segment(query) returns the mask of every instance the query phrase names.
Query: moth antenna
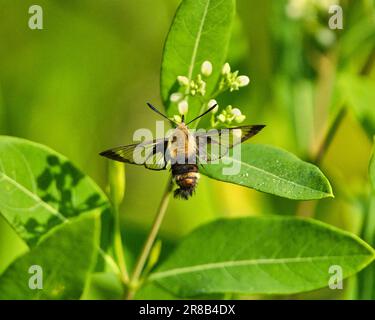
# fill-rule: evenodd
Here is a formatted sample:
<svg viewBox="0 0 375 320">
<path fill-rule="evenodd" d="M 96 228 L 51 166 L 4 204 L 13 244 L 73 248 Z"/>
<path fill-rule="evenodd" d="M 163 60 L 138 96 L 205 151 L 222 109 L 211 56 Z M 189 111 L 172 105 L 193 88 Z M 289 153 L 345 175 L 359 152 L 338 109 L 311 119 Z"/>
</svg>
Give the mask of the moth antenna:
<svg viewBox="0 0 375 320">
<path fill-rule="evenodd" d="M 217 105 L 218 104 L 215 104 L 203 113 L 192 120 L 188 123 L 186 124 L 188 125 L 193 122 L 202 117 L 214 109 Z"/>
<path fill-rule="evenodd" d="M 173 124 L 178 125 L 175 121 L 172 120 L 162 113 L 155 108 L 152 104 L 147 102 L 147 106 L 152 110 L 158 114 L 163 117 L 167 120 Z"/>
</svg>

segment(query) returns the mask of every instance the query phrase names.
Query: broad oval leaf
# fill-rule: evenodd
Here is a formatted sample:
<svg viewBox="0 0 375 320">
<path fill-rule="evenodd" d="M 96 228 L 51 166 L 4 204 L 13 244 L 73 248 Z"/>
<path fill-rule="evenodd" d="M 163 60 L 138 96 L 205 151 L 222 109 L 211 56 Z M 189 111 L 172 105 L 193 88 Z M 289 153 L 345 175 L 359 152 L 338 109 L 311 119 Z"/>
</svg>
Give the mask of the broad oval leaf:
<svg viewBox="0 0 375 320">
<path fill-rule="evenodd" d="M 29 252 L 14 261 L 0 277 L 0 299 L 79 299 L 85 286 L 86 280 L 95 263 L 98 250 L 100 226 L 99 219 L 99 212 L 95 213 L 89 213 L 60 225 L 43 237 L 38 245 Z M 32 289 L 29 285 L 35 285 L 39 282 L 36 279 L 38 274 L 42 274 L 42 289 Z M 29 269 L 33 266 L 38 266 L 37 269 Z"/>
<path fill-rule="evenodd" d="M 185 76 L 192 80 L 200 71 L 201 64 L 207 59 L 213 64 L 213 72 L 207 80 L 206 94 L 209 95 L 214 88 L 218 79 L 226 57 L 227 49 L 229 43 L 232 24 L 235 14 L 235 0 L 183 0 L 177 11 L 166 41 L 164 49 L 161 73 L 161 95 L 163 102 L 167 109 L 167 114 L 171 116 L 178 113 L 177 108 L 170 105 L 169 100 L 170 94 L 173 93 L 177 86 L 177 76 Z M 199 111 L 200 105 L 189 103 L 189 117 L 194 117 Z"/>
<path fill-rule="evenodd" d="M 135 294 L 134 299 L 139 300 L 181 300 L 182 298 L 174 295 L 156 282 L 150 282 L 140 288 Z M 205 295 L 199 295 L 194 297 L 195 299 L 200 300 L 222 300 L 225 298 L 224 294 L 209 294 Z"/>
<path fill-rule="evenodd" d="M 88 283 L 83 294 L 81 298 L 83 300 L 121 300 L 124 296 L 124 289 L 121 281 L 117 275 L 113 273 L 108 272 L 92 273 L 89 278 Z"/>
<path fill-rule="evenodd" d="M 249 217 L 245 218 L 219 220 L 199 228 L 186 237 L 171 256 L 150 276 L 149 281 L 155 281 L 178 296 L 189 297 L 201 294 L 220 293 L 267 294 L 289 294 L 312 290 L 323 287 L 327 287 L 331 276 L 330 270 L 331 266 L 338 266 L 342 268 L 343 277 L 347 277 L 359 271 L 374 259 L 374 250 L 359 238 L 351 234 L 317 221 L 290 217 Z"/>
<path fill-rule="evenodd" d="M 372 155 L 370 161 L 369 168 L 369 172 L 370 182 L 373 190 L 375 193 L 375 135 L 374 138 L 374 144 L 372 152 Z"/>
<path fill-rule="evenodd" d="M 363 219 L 362 226 L 361 237 L 371 245 L 374 246 L 375 242 L 375 142 L 373 148 L 373 149 L 370 161 L 369 168 L 369 176 L 372 188 L 372 189 L 368 198 L 361 198 L 358 200 L 362 202 L 363 214 Z M 369 300 L 375 300 L 375 265 L 373 264 L 361 272 L 358 276 L 356 292 L 357 294 L 356 298 L 360 299 Z"/>
<path fill-rule="evenodd" d="M 19 138 L 4 136 L 0 136 L 0 212 L 19 235 L 30 246 L 34 246 L 41 236 L 56 226 L 80 214 L 100 209 L 103 214 L 102 220 L 109 220 L 110 205 L 106 196 L 94 182 L 80 171 L 65 157 L 42 145 Z M 109 240 L 104 238 L 109 236 L 104 232 L 102 244 L 104 249 Z"/>
<path fill-rule="evenodd" d="M 348 106 L 352 109 L 354 114 L 370 139 L 372 138 L 375 132 L 375 109 L 369 101 L 375 101 L 375 82 L 373 79 L 366 77 L 356 76 L 345 74 L 340 76 L 338 84 L 339 86 L 339 91 Z"/>
<path fill-rule="evenodd" d="M 362 227 L 361 236 L 366 242 L 373 246 L 375 245 L 375 191 L 374 189 L 367 200 L 367 203 L 363 203 L 363 214 L 364 218 L 362 223 Z M 357 299 L 368 300 L 375 300 L 375 264 L 372 264 L 366 268 L 358 274 L 357 281 L 356 289 Z M 361 202 L 365 199 L 360 199 Z"/>
<path fill-rule="evenodd" d="M 240 160 L 232 159 L 230 155 L 223 156 L 221 163 L 201 166 L 200 171 L 203 174 L 211 178 L 244 186 L 275 195 L 291 199 L 302 200 L 320 199 L 327 197 L 333 197 L 332 190 L 329 182 L 318 167 L 301 160 L 294 155 L 282 149 L 267 145 L 257 144 L 241 144 L 241 156 Z M 223 168 L 238 166 L 238 174 L 224 174 Z"/>
</svg>

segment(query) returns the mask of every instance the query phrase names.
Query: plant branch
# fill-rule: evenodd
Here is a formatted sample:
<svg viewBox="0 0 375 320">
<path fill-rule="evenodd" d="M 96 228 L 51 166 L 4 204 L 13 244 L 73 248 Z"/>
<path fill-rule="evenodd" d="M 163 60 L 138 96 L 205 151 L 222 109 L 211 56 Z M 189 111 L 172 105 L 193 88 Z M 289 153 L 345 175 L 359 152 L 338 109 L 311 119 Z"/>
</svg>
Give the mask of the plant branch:
<svg viewBox="0 0 375 320">
<path fill-rule="evenodd" d="M 114 259 L 113 258 L 113 257 L 108 254 L 102 249 L 98 246 L 98 250 L 100 255 L 101 255 L 105 262 L 112 270 L 116 275 L 121 276 L 121 272 L 118 265 Z"/>
<path fill-rule="evenodd" d="M 334 137 L 337 131 L 346 115 L 348 110 L 344 104 L 340 109 L 331 125 L 326 134 L 314 158 L 314 164 L 320 164 L 326 152 L 331 144 Z M 369 75 L 371 71 L 375 62 L 375 47 L 370 53 L 362 68 L 359 70 L 358 75 L 363 76 Z"/>
<path fill-rule="evenodd" d="M 325 136 L 316 153 L 313 157 L 313 163 L 319 165 L 322 161 L 333 140 L 335 135 L 339 128 L 348 111 L 347 105 L 342 105 L 335 117 Z M 297 206 L 296 213 L 297 216 L 305 216 L 312 217 L 316 207 L 317 201 L 305 201 L 307 202 L 302 202 Z M 362 68 L 359 70 L 358 75 L 363 76 L 370 74 L 375 62 L 375 48 L 373 48 L 368 57 Z"/>
<path fill-rule="evenodd" d="M 125 260 L 122 242 L 121 231 L 119 217 L 119 212 L 118 208 L 115 204 L 113 210 L 114 211 L 115 221 L 114 225 L 115 223 L 114 229 L 115 227 L 114 242 L 114 249 L 116 257 L 117 262 L 119 267 L 121 279 L 124 284 L 130 283 L 129 282 L 129 277 L 126 265 Z"/>
<path fill-rule="evenodd" d="M 119 207 L 123 199 L 125 191 L 125 168 L 123 163 L 113 162 L 109 162 L 109 169 L 108 167 L 109 179 L 110 197 L 112 204 L 112 208 L 114 223 L 114 229 L 113 246 L 114 252 L 118 266 L 120 278 L 123 283 L 127 285 L 129 281 L 129 277 L 127 269 L 126 264 L 122 242 Z"/>
<path fill-rule="evenodd" d="M 336 133 L 347 113 L 347 109 L 346 106 L 342 106 L 328 130 L 326 135 L 323 140 L 313 160 L 313 161 L 316 165 L 320 164 L 323 158 L 323 157 L 330 146 L 334 137 Z"/>
<path fill-rule="evenodd" d="M 138 258 L 133 272 L 130 279 L 129 286 L 129 290 L 126 299 L 132 299 L 138 287 L 138 283 L 144 267 L 153 245 L 163 220 L 166 210 L 168 206 L 171 192 L 173 187 L 171 175 L 168 180 L 167 185 L 153 223 L 151 229 L 145 242 L 141 252 Z"/>
<path fill-rule="evenodd" d="M 373 48 L 373 49 L 368 57 L 359 74 L 362 76 L 365 76 L 370 74 L 372 69 L 375 62 L 375 48 Z"/>
</svg>

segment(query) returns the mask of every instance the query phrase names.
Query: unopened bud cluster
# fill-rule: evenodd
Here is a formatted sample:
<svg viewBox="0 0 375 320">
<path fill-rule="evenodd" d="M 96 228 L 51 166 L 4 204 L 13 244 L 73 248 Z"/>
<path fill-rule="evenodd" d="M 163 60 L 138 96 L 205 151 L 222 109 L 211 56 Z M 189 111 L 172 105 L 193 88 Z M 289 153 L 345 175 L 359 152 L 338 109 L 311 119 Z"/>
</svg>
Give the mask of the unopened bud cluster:
<svg viewBox="0 0 375 320">
<path fill-rule="evenodd" d="M 231 70 L 230 65 L 227 63 L 223 66 L 222 71 L 222 78 L 219 85 L 219 89 L 223 91 L 229 89 L 230 92 L 238 90 L 242 87 L 247 86 L 250 82 L 250 78 L 244 75 L 238 75 L 240 71 L 231 72 Z"/>
<path fill-rule="evenodd" d="M 334 31 L 327 27 L 327 20 L 329 20 L 328 14 L 331 7 L 340 5 L 340 0 L 288 0 L 285 9 L 287 16 L 291 19 L 302 22 L 302 26 L 307 34 L 315 38 L 319 44 L 325 48 L 331 47 L 337 41 L 337 36 Z"/>
<path fill-rule="evenodd" d="M 186 115 L 188 111 L 188 100 L 189 96 L 193 97 L 198 96 L 204 97 L 206 93 L 206 82 L 203 78 L 208 78 L 212 73 L 213 68 L 211 61 L 204 61 L 201 66 L 201 72 L 197 75 L 195 79 L 189 79 L 188 77 L 181 75 L 177 77 L 177 82 L 180 88 L 179 88 L 178 92 L 172 93 L 170 97 L 170 101 L 177 104 L 179 113 L 181 115 Z M 182 118 L 179 116 L 175 116 L 172 118 L 176 121 Z"/>
<path fill-rule="evenodd" d="M 181 116 L 187 114 L 189 109 L 189 104 L 188 102 L 190 97 L 199 97 L 207 109 L 216 105 L 211 114 L 211 123 L 212 127 L 223 126 L 228 126 L 234 123 L 238 124 L 244 121 L 246 117 L 241 112 L 239 108 L 235 108 L 230 105 L 226 107 L 217 115 L 219 108 L 217 101 L 213 98 L 219 94 L 228 91 L 232 92 L 238 90 L 242 87 L 247 86 L 250 82 L 250 78 L 244 75 L 239 75 L 239 71 L 232 72 L 229 63 L 225 63 L 221 70 L 221 76 L 219 80 L 217 90 L 213 93 L 212 97 L 206 97 L 206 79 L 211 76 L 213 71 L 213 64 L 209 61 L 203 61 L 200 72 L 193 80 L 183 75 L 178 76 L 176 80 L 179 86 L 178 91 L 171 94 L 170 99 L 171 103 L 176 103 L 179 115 L 175 115 L 172 119 L 177 122 L 181 122 L 182 118 Z"/>
<path fill-rule="evenodd" d="M 239 108 L 235 108 L 230 105 L 229 105 L 224 109 L 219 113 L 221 114 L 216 115 L 217 112 L 219 107 L 214 99 L 209 102 L 209 107 L 210 107 L 216 104 L 218 106 L 217 107 L 212 110 L 211 122 L 211 126 L 215 128 L 216 127 L 228 126 L 234 124 L 232 123 L 238 124 L 242 123 L 246 118 L 246 116 L 242 114 L 241 110 Z"/>
</svg>

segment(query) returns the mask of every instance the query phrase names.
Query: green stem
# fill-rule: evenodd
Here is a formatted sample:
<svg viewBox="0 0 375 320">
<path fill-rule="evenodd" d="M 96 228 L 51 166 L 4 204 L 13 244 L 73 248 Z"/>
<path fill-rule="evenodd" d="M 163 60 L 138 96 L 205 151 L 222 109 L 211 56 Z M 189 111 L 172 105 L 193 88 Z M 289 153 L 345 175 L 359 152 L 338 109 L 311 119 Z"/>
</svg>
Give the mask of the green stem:
<svg viewBox="0 0 375 320">
<path fill-rule="evenodd" d="M 336 133 L 347 113 L 347 109 L 344 105 L 339 111 L 336 116 L 329 129 L 326 135 L 317 152 L 314 160 L 313 161 L 316 165 L 320 164 L 323 158 L 331 144 L 334 137 Z"/>
<path fill-rule="evenodd" d="M 347 108 L 344 104 L 337 114 L 328 131 L 325 137 L 316 154 L 314 161 L 315 164 L 320 164 L 329 147 L 331 144 L 334 137 L 336 133 L 347 113 Z M 362 68 L 358 71 L 359 76 L 366 76 L 370 74 L 375 62 L 375 47 L 370 53 Z"/>
<path fill-rule="evenodd" d="M 340 126 L 348 111 L 347 107 L 344 104 L 340 109 L 327 132 L 325 136 L 323 141 L 320 146 L 312 161 L 317 165 L 321 164 L 321 163 L 329 148 Z M 316 207 L 317 201 L 312 202 L 302 202 L 297 206 L 296 213 L 297 216 L 302 216 L 313 217 L 314 213 Z M 365 76 L 370 74 L 375 62 L 375 47 L 370 53 L 365 63 L 359 72 L 358 71 L 359 76 Z"/>
<path fill-rule="evenodd" d="M 121 277 L 121 275 L 119 267 L 115 260 L 114 261 L 113 257 L 108 254 L 102 249 L 98 246 L 98 249 L 99 253 L 102 257 L 107 265 L 111 268 L 114 273 L 120 277 Z"/>
<path fill-rule="evenodd" d="M 114 239 L 114 249 L 116 257 L 117 262 L 119 267 L 121 279 L 124 284 L 128 284 L 129 282 L 129 277 L 125 261 L 124 252 L 122 242 L 120 223 L 118 206 L 114 205 L 113 207 L 114 215 L 114 226 L 115 230 Z"/>
<path fill-rule="evenodd" d="M 133 272 L 131 276 L 129 284 L 129 289 L 126 298 L 129 300 L 133 298 L 139 286 L 140 277 L 153 245 L 161 225 L 167 208 L 169 203 L 170 195 L 173 187 L 171 175 L 168 180 L 167 186 L 164 193 L 160 204 L 150 231 L 140 254 L 138 258 Z"/>
<path fill-rule="evenodd" d="M 316 154 L 312 160 L 313 164 L 320 165 L 330 146 L 335 136 L 337 131 L 341 124 L 347 113 L 347 108 L 343 105 L 336 115 L 334 120 L 329 128 L 327 133 Z M 314 216 L 315 208 L 316 210 L 317 201 L 306 201 L 301 203 L 297 206 L 296 213 L 297 216 L 312 217 Z"/>
<path fill-rule="evenodd" d="M 110 197 L 112 204 L 112 208 L 114 223 L 114 229 L 113 248 L 115 256 L 119 271 L 120 278 L 124 285 L 127 285 L 129 281 L 129 277 L 128 272 L 126 266 L 122 241 L 121 232 L 120 216 L 119 207 L 122 201 L 125 191 L 125 168 L 123 163 L 113 162 L 109 162 L 109 169 L 108 167 L 109 179 Z"/>
<path fill-rule="evenodd" d="M 211 99 L 214 99 L 224 91 L 225 90 L 221 90 L 220 89 L 216 90 L 211 96 Z"/>
<path fill-rule="evenodd" d="M 207 106 L 210 99 L 214 99 L 220 94 L 226 90 L 218 89 L 215 90 L 215 91 L 211 96 L 209 100 L 207 100 L 203 99 L 201 99 L 201 106 L 200 110 L 198 114 L 202 114 Z M 198 125 L 200 120 L 196 122 L 195 129 Z M 211 123 L 212 125 L 212 120 Z"/>
</svg>

